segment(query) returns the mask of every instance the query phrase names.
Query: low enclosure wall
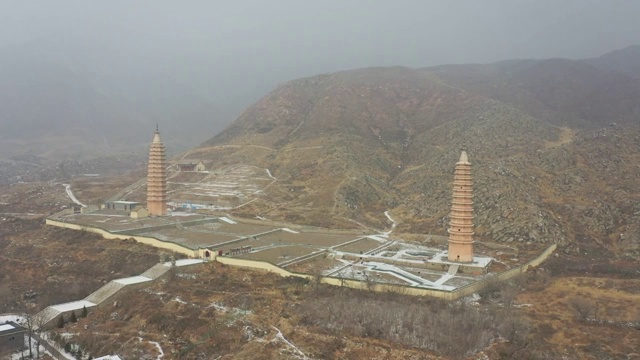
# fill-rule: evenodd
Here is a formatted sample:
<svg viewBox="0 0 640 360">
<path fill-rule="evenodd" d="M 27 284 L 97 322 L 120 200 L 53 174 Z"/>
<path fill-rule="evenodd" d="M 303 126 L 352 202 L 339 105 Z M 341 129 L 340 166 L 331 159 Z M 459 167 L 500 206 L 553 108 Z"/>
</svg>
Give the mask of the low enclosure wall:
<svg viewBox="0 0 640 360">
<path fill-rule="evenodd" d="M 276 273 L 284 277 L 291 276 L 312 280 L 317 279 L 320 283 L 338 286 L 342 286 L 357 289 L 369 290 L 379 292 L 392 292 L 407 295 L 436 297 L 447 300 L 456 300 L 480 291 L 490 283 L 494 281 L 504 281 L 526 272 L 529 267 L 535 267 L 540 265 L 556 248 L 556 244 L 552 244 L 536 258 L 523 265 L 489 277 L 477 282 L 457 289 L 453 291 L 447 291 L 392 284 L 385 284 L 333 277 L 325 276 L 316 276 L 288 271 L 270 263 L 262 261 L 222 257 L 216 257 L 215 261 L 228 265 L 254 269 Z"/>
<path fill-rule="evenodd" d="M 113 233 L 100 228 L 80 225 L 51 219 L 46 219 L 46 224 L 63 228 L 90 232 L 98 234 L 102 236 L 106 239 L 118 239 L 120 240 L 133 239 L 141 243 L 172 251 L 192 257 L 198 257 L 198 251 L 183 246 L 172 242 L 160 240 L 156 238 L 144 236 L 123 234 Z"/>
<path fill-rule="evenodd" d="M 317 276 L 292 272 L 265 261 L 243 259 L 217 256 L 213 253 L 211 259 L 223 264 L 253 269 L 275 273 L 283 277 L 292 276 L 311 280 L 316 279 L 321 283 L 338 286 L 344 286 L 356 289 L 363 289 L 381 292 L 391 292 L 408 295 L 436 297 L 447 300 L 455 300 L 475 293 L 487 286 L 492 281 L 505 281 L 525 272 L 530 267 L 539 266 L 556 248 L 556 244 L 552 244 L 547 248 L 536 258 L 520 266 L 486 278 L 480 281 L 458 288 L 453 291 L 447 291 L 392 284 L 385 284 L 326 276 Z M 169 250 L 192 257 L 203 257 L 204 249 L 193 250 L 172 242 L 164 241 L 155 238 L 123 234 L 116 234 L 99 228 L 79 225 L 50 219 L 46 219 L 46 224 L 59 227 L 96 233 L 107 239 L 128 239 L 132 238 L 141 243 Z"/>
</svg>

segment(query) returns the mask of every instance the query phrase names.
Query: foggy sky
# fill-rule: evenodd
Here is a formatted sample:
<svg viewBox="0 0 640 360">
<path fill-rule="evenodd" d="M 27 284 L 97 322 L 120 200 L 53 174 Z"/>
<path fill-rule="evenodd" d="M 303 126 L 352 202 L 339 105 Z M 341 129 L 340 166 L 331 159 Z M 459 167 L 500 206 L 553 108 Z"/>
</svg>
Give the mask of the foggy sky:
<svg viewBox="0 0 640 360">
<path fill-rule="evenodd" d="M 310 68 L 309 72 L 377 65 L 402 65 L 416 67 L 448 63 L 489 62 L 513 58 L 590 57 L 639 42 L 640 26 L 636 16 L 640 13 L 640 1 L 593 1 L 585 0 L 541 1 L 485 0 L 481 1 L 373 0 L 329 0 L 315 1 L 291 0 L 213 1 L 136 1 L 120 0 L 98 1 L 3 1 L 0 7 L 0 45 L 23 42 L 76 32 L 90 38 L 122 41 L 125 48 L 129 45 L 160 49 L 209 52 L 217 61 L 233 63 L 236 56 L 254 58 L 241 60 L 240 66 L 262 61 L 277 67 L 286 66 Z"/>
<path fill-rule="evenodd" d="M 155 78 L 164 73 L 181 73 L 177 81 L 188 83 L 185 87 L 201 89 L 201 93 L 226 100 L 234 115 L 280 83 L 303 76 L 369 66 L 396 66 L 422 67 L 450 63 L 483 63 L 515 58 L 584 58 L 596 56 L 640 42 L 640 1 L 542 0 L 429 1 L 425 0 L 287 0 L 181 1 L 152 0 L 56 1 L 0 0 L 0 51 L 31 45 L 57 54 L 57 59 L 66 59 L 75 69 L 107 80 L 128 74 L 139 77 Z M 197 84 L 199 78 L 206 79 L 206 84 Z"/>
</svg>

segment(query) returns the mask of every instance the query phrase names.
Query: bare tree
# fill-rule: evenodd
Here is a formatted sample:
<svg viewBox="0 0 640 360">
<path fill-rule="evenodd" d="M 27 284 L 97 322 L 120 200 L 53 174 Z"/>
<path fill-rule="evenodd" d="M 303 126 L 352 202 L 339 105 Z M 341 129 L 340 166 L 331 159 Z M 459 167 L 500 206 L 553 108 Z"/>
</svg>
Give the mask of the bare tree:
<svg viewBox="0 0 640 360">
<path fill-rule="evenodd" d="M 29 356 L 31 358 L 33 358 L 32 347 L 32 337 L 34 329 L 34 324 L 35 310 L 33 304 L 25 302 L 21 299 L 18 303 L 20 315 L 24 318 L 25 322 L 24 325 L 27 329 Z"/>
<path fill-rule="evenodd" d="M 46 318 L 41 312 L 33 316 L 33 324 L 35 337 L 36 353 L 36 359 L 40 359 L 40 347 L 44 329 L 43 328 L 45 324 Z"/>
<path fill-rule="evenodd" d="M 373 289 L 375 282 L 373 277 L 370 273 L 365 270 L 363 270 L 363 275 L 365 280 L 366 286 L 367 289 L 371 291 Z"/>
<path fill-rule="evenodd" d="M 574 311 L 577 318 L 582 321 L 585 321 L 589 319 L 589 317 L 593 315 L 595 307 L 595 304 L 591 301 L 582 297 L 574 297 L 569 300 L 569 304 Z"/>
</svg>

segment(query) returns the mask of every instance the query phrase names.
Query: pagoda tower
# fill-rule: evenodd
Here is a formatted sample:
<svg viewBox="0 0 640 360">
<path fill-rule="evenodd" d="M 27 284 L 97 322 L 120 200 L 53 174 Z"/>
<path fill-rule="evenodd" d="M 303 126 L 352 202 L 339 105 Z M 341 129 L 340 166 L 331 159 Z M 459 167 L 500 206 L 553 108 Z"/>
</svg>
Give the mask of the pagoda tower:
<svg viewBox="0 0 640 360">
<path fill-rule="evenodd" d="M 150 215 L 163 216 L 167 214 L 167 180 L 166 163 L 165 148 L 160 138 L 161 137 L 157 126 L 150 149 L 148 163 L 147 188 L 147 207 Z"/>
<path fill-rule="evenodd" d="M 474 236 L 472 191 L 473 179 L 471 173 L 471 167 L 466 150 L 463 147 L 459 160 L 455 166 L 452 206 L 450 216 L 450 221 L 448 245 L 448 261 L 468 263 L 473 261 L 473 234 Z"/>
</svg>

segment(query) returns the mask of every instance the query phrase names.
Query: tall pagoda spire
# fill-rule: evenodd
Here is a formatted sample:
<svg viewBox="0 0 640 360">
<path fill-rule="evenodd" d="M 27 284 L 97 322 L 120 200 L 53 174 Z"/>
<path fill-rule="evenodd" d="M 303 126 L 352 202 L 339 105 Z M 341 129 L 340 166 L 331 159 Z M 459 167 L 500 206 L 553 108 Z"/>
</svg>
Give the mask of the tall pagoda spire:
<svg viewBox="0 0 640 360">
<path fill-rule="evenodd" d="M 147 206 L 150 215 L 163 216 L 167 214 L 167 184 L 166 161 L 165 149 L 160 137 L 160 133 L 157 124 L 149 153 L 147 183 Z"/>
<path fill-rule="evenodd" d="M 471 167 L 465 146 L 463 146 L 459 160 L 455 166 L 452 206 L 450 216 L 449 238 L 448 243 L 448 260 L 458 262 L 473 262 L 474 228 L 473 221 L 473 197 L 472 190 L 473 180 L 471 172 Z"/>
</svg>

